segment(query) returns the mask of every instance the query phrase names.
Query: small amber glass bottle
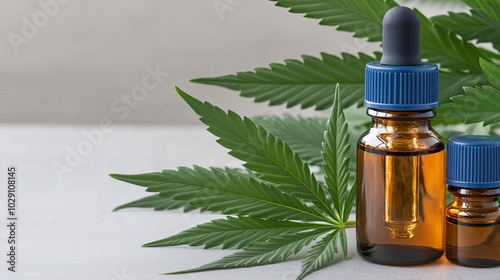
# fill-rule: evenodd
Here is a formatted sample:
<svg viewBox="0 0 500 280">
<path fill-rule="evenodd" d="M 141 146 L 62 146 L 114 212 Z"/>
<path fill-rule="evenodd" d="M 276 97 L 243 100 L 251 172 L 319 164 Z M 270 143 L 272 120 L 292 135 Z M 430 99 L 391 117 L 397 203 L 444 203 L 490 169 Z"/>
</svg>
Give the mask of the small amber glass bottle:
<svg viewBox="0 0 500 280">
<path fill-rule="evenodd" d="M 357 247 L 359 255 L 371 262 L 394 265 L 410 265 L 428 263 L 440 257 L 444 253 L 445 163 L 444 145 L 437 133 L 432 130 L 429 120 L 435 115 L 433 110 L 438 106 L 438 68 L 436 64 L 422 62 L 419 53 L 419 21 L 417 16 L 411 9 L 399 6 L 387 11 L 383 21 L 383 54 L 380 61 L 371 62 L 366 65 L 365 82 L 365 104 L 368 115 L 372 117 L 372 127 L 360 137 L 357 153 L 357 226 Z"/>
<path fill-rule="evenodd" d="M 397 265 L 422 264 L 438 259 L 444 252 L 445 162 L 444 145 L 437 134 L 430 128 L 430 118 L 434 116 L 433 111 L 413 112 L 386 112 L 378 110 L 368 109 L 368 113 L 373 119 L 372 128 L 360 138 L 358 150 L 358 166 L 357 175 L 358 187 L 357 210 L 357 228 L 358 252 L 364 259 L 377 263 Z"/>
<path fill-rule="evenodd" d="M 452 262 L 460 265 L 474 267 L 489 267 L 500 266 L 500 212 L 498 200 L 500 193 L 500 138 L 489 136 L 459 136 L 450 138 L 448 146 L 447 167 L 447 179 L 448 189 L 453 196 L 453 201 L 446 209 L 446 257 Z"/>
</svg>

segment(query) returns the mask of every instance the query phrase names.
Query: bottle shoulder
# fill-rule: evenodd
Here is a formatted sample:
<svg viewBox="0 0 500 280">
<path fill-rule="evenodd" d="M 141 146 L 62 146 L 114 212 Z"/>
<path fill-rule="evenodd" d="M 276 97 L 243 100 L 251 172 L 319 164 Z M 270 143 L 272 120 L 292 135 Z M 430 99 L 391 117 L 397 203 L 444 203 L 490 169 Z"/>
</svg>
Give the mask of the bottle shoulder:
<svg viewBox="0 0 500 280">
<path fill-rule="evenodd" d="M 361 135 L 358 142 L 358 146 L 363 149 L 371 149 L 389 151 L 407 152 L 416 151 L 432 151 L 437 152 L 444 149 L 444 143 L 439 135 L 430 128 L 426 129 L 419 128 L 419 129 L 400 130 L 374 126 Z"/>
</svg>

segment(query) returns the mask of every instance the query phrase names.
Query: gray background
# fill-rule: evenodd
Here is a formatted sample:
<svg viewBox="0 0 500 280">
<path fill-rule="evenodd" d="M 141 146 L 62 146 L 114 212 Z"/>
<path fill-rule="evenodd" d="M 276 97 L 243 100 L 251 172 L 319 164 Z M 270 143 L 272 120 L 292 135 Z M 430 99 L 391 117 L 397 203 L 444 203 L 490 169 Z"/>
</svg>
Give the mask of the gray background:
<svg viewBox="0 0 500 280">
<path fill-rule="evenodd" d="M 268 107 L 264 104 L 255 104 L 249 99 L 238 97 L 238 93 L 212 86 L 196 85 L 187 81 L 193 78 L 218 76 L 265 66 L 272 62 L 280 62 L 287 58 L 300 58 L 301 54 L 319 55 L 322 51 L 337 54 L 343 51 L 369 53 L 380 47 L 376 44 L 369 44 L 361 39 L 352 39 L 350 33 L 338 32 L 332 27 L 319 26 L 317 20 L 305 19 L 282 8 L 273 7 L 273 2 L 262 0 L 88 0 L 84 1 L 67 0 L 66 4 L 50 7 L 57 12 L 45 22 L 40 14 L 43 10 L 38 1 L 0 1 L 0 8 L 0 94 L 0 123 L 97 123 L 106 117 L 117 123 L 154 124 L 184 124 L 197 123 L 197 118 L 173 90 L 174 83 L 199 98 L 210 101 L 226 109 L 233 109 L 242 115 L 279 114 L 284 107 Z M 130 94 L 134 87 L 141 84 L 148 66 L 170 73 L 155 89 L 149 91 L 143 100 L 128 106 L 128 114 L 118 108 L 125 105 L 121 98 Z M 35 32 L 27 33 L 31 39 L 22 34 L 26 19 L 32 23 L 36 17 L 44 24 Z M 14 33 L 25 39 L 16 52 L 9 38 Z M 232 9 L 222 13 L 217 11 L 214 4 L 230 3 Z M 428 14 L 437 13 L 441 7 L 421 7 Z M 40 0 L 44 3 L 57 0 Z"/>
</svg>

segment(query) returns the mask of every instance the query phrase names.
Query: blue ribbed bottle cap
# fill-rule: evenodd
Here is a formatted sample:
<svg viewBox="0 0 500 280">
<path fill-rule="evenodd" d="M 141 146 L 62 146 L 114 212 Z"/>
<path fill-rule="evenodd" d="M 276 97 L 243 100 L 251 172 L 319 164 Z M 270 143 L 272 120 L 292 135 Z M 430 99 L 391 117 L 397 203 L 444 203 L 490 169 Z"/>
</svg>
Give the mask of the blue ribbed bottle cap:
<svg viewBox="0 0 500 280">
<path fill-rule="evenodd" d="M 500 187 L 500 137 L 491 136 L 465 135 L 450 138 L 447 148 L 447 171 L 446 180 L 447 184 L 458 187 L 471 188 L 496 188 Z"/>
<path fill-rule="evenodd" d="M 402 111 L 409 111 L 432 110 L 438 106 L 438 68 L 436 64 L 428 63 L 424 63 L 414 66 L 406 66 L 384 65 L 377 61 L 366 64 L 365 73 L 365 98 L 364 105 L 370 108 L 383 110 Z"/>
</svg>

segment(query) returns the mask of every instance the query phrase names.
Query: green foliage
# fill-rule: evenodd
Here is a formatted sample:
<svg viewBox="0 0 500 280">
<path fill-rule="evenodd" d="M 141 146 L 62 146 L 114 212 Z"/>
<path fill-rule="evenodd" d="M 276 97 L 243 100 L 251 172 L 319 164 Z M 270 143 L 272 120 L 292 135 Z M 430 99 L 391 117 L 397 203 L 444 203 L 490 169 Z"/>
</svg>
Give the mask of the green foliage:
<svg viewBox="0 0 500 280">
<path fill-rule="evenodd" d="M 354 226 L 354 222 L 348 220 L 355 202 L 354 162 L 349 160 L 355 153 L 350 148 L 366 126 L 364 110 L 357 108 L 362 102 L 364 87 L 364 67 L 367 62 L 380 59 L 380 52 L 373 55 L 343 53 L 339 56 L 322 53 L 319 58 L 308 55 L 248 71 L 218 77 L 193 79 L 197 83 L 219 86 L 241 92 L 241 96 L 252 98 L 257 102 L 269 102 L 270 106 L 283 104 L 289 107 L 314 108 L 318 110 L 332 109 L 328 121 L 321 117 L 270 117 L 242 118 L 232 111 L 226 112 L 208 102 L 204 103 L 177 89 L 180 95 L 200 117 L 211 133 L 218 137 L 217 142 L 228 149 L 230 155 L 243 161 L 244 170 L 192 167 L 138 175 L 110 175 L 119 180 L 141 186 L 157 194 L 119 206 L 115 210 L 136 207 L 160 210 L 182 208 L 186 211 L 197 209 L 224 214 L 228 217 L 202 224 L 172 236 L 143 245 L 149 247 L 186 245 L 193 246 L 235 248 L 240 250 L 222 259 L 194 269 L 177 272 L 183 273 L 226 268 L 246 267 L 283 261 L 313 243 L 303 260 L 299 279 L 338 260 L 340 250 L 344 259 L 347 254 L 347 229 Z M 497 64 L 500 60 L 500 0 L 462 0 L 470 9 L 469 13 L 453 12 L 428 18 L 415 9 L 421 23 L 421 58 L 440 64 L 439 85 L 441 106 L 438 110 L 437 128 L 445 138 L 464 132 L 460 123 L 473 124 L 466 127 L 465 132 L 500 135 L 500 68 Z M 382 19 L 385 12 L 398 4 L 391 0 L 271 0 L 279 6 L 309 18 L 318 19 L 321 25 L 331 26 L 372 42 L 380 42 Z M 321 172 L 313 174 L 309 165 L 320 167 Z M 491 43 L 494 49 L 483 48 L 478 43 Z M 343 112 L 348 112 L 349 129 Z M 450 0 L 431 1 L 448 4 Z"/>
<path fill-rule="evenodd" d="M 496 124 L 500 122 L 500 91 L 490 86 L 485 86 L 481 87 L 464 87 L 465 95 L 459 95 L 452 98 L 453 103 L 443 104 L 439 111 L 441 119 L 451 120 L 456 119 L 463 120 L 467 123 L 471 123 L 484 122 L 484 125 Z"/>
<path fill-rule="evenodd" d="M 205 249 L 222 246 L 222 249 L 235 248 L 239 249 L 254 245 L 254 244 L 265 241 L 274 236 L 287 235 L 293 235 L 305 231 L 309 231 L 318 228 L 329 228 L 329 225 L 322 225 L 299 222 L 269 220 L 246 217 L 238 217 L 240 218 L 227 217 L 227 219 L 221 219 L 198 225 L 195 227 L 184 231 L 178 234 L 156 241 L 143 245 L 145 247 L 156 247 L 185 245 L 196 246 L 204 246 Z"/>
<path fill-rule="evenodd" d="M 314 117 L 305 118 L 300 116 L 296 117 L 289 115 L 284 115 L 283 117 L 271 116 L 253 118 L 253 121 L 287 143 L 293 151 L 297 153 L 299 157 L 311 165 L 315 165 L 319 166 L 323 161 L 321 154 L 322 149 L 321 144 L 323 140 L 323 131 L 326 126 L 326 118 Z"/>
<path fill-rule="evenodd" d="M 321 154 L 322 148 L 322 143 L 324 139 L 324 129 L 326 126 L 327 118 L 318 116 L 312 117 L 291 116 L 287 114 L 281 117 L 275 116 L 253 117 L 254 122 L 262 126 L 285 142 L 289 144 L 291 149 L 298 154 L 301 159 L 305 160 L 309 164 L 321 168 L 318 172 L 322 173 L 323 158 Z M 367 116 L 358 114 L 358 110 L 355 106 L 344 109 L 344 111 L 348 116 L 350 141 L 351 147 L 356 145 L 358 136 L 366 130 L 369 124 Z M 350 181 L 354 181 L 356 165 L 354 161 L 350 161 L 349 166 L 351 173 Z M 355 149 L 351 149 L 351 158 L 355 158 Z"/>
<path fill-rule="evenodd" d="M 345 228 L 354 227 L 354 222 L 348 220 L 354 203 L 355 188 L 348 187 L 350 143 L 338 86 L 334 93 L 334 107 L 324 133 L 324 143 L 318 154 L 323 155 L 326 178 L 325 185 L 319 183 L 308 167 L 288 145 L 263 127 L 256 125 L 248 118 L 242 118 L 232 111 L 226 112 L 207 102 L 203 103 L 179 89 L 178 93 L 200 117 L 201 121 L 208 125 L 208 131 L 220 138 L 216 142 L 229 149 L 232 156 L 245 161 L 244 166 L 253 173 L 249 175 L 238 170 L 213 168 L 207 169 L 196 166 L 192 168 L 180 167 L 176 170 L 166 170 L 159 172 L 134 175 L 111 174 L 113 178 L 143 187 L 149 192 L 155 192 L 158 196 L 145 198 L 141 201 L 157 200 L 160 204 L 159 197 L 178 202 L 184 206 L 231 215 L 224 219 L 214 220 L 160 240 L 148 243 L 144 247 L 175 246 L 182 245 L 244 249 L 217 261 L 194 269 L 178 272 L 182 273 L 216 269 L 252 266 L 282 261 L 295 254 L 318 237 L 324 235 L 328 246 L 323 250 L 324 242 L 320 241 L 311 250 L 304 261 L 301 277 L 332 262 L 335 257 L 324 255 L 340 245 L 345 258 L 347 254 L 347 241 Z M 143 204 L 135 202 L 119 208 Z M 148 207 L 160 207 L 147 203 Z"/>
<path fill-rule="evenodd" d="M 157 192 L 160 196 L 167 197 L 180 201 L 185 201 L 192 206 L 214 212 L 221 212 L 228 215 L 234 214 L 259 218 L 271 218 L 277 220 L 315 220 L 330 221 L 316 210 L 303 203 L 296 197 L 281 191 L 273 186 L 232 170 L 206 169 L 195 165 L 193 169 L 181 167 L 177 170 L 165 170 L 160 173 L 153 173 L 133 175 L 122 175 L 112 174 L 111 177 L 126 182 L 140 186 L 145 187 L 147 192 Z"/>
<path fill-rule="evenodd" d="M 235 75 L 227 75 L 219 77 L 194 79 L 193 82 L 219 86 L 242 92 L 240 96 L 253 98 L 257 102 L 269 101 L 269 106 L 284 104 L 288 107 L 299 106 L 303 108 L 315 107 L 316 111 L 328 109 L 332 103 L 332 90 L 336 83 L 340 83 L 343 102 L 345 107 L 361 103 L 364 90 L 364 67 L 366 62 L 379 59 L 380 53 L 374 57 L 361 53 L 358 58 L 348 54 L 342 54 L 342 59 L 330 54 L 322 53 L 321 59 L 302 55 L 303 61 L 288 59 L 284 64 L 272 63 L 269 68 L 257 68 L 253 71 L 240 72 Z M 434 17 L 435 23 L 416 10 L 421 22 L 421 54 L 424 59 L 441 64 L 440 79 L 440 103 L 450 102 L 450 97 L 464 93 L 462 87 L 480 84 L 485 82 L 480 70 L 479 57 L 498 58 L 498 54 L 477 47 L 469 42 L 478 38 L 471 33 L 468 37 L 455 33 L 450 25 L 440 26 L 444 21 L 442 17 Z M 381 41 L 381 24 L 384 13 L 396 4 L 392 1 L 372 0 L 349 1 L 345 0 L 324 0 L 306 1 L 274 0 L 277 6 L 290 8 L 290 12 L 303 14 L 307 17 L 321 19 L 320 24 L 338 26 L 339 30 L 354 32 L 354 37 L 363 37 L 371 41 Z M 500 21 L 488 17 L 488 21 L 491 26 L 499 25 Z M 480 10 L 484 14 L 488 14 L 484 10 Z M 482 9 L 487 9 L 480 5 Z"/>
<path fill-rule="evenodd" d="M 496 49 L 500 49 L 500 21 L 488 17 L 484 12 L 476 10 L 471 10 L 470 14 L 464 13 L 455 13 L 451 12 L 447 15 L 443 15 L 431 18 L 433 22 L 435 22 L 451 32 L 461 36 L 464 40 L 473 40 L 475 39 L 479 42 L 490 42 L 494 45 Z"/>
<path fill-rule="evenodd" d="M 219 138 L 217 142 L 230 150 L 229 154 L 245 162 L 243 165 L 247 168 L 258 173 L 261 179 L 277 184 L 279 188 L 297 196 L 301 196 L 312 202 L 314 206 L 333 217 L 333 212 L 329 205 L 323 189 L 309 169 L 308 165 L 303 162 L 297 154 L 293 152 L 287 144 L 267 131 L 263 127 L 257 126 L 248 118 L 241 118 L 235 113 L 231 111 L 227 113 L 209 103 L 203 103 L 186 94 L 182 90 L 176 89 L 181 96 L 201 118 L 202 122 L 209 126 L 207 130 Z"/>
<path fill-rule="evenodd" d="M 192 82 L 220 86 L 234 90 L 242 91 L 240 96 L 254 98 L 256 103 L 268 101 L 270 106 L 284 104 L 288 107 L 293 107 L 298 105 L 302 108 L 314 107 L 318 110 L 329 109 L 333 101 L 333 94 L 336 83 L 340 84 L 343 102 L 344 106 L 348 107 L 353 104 L 360 103 L 364 95 L 364 68 L 366 63 L 377 59 L 381 55 L 369 56 L 360 52 L 359 57 L 344 53 L 341 58 L 331 54 L 321 53 L 321 59 L 310 56 L 302 56 L 303 61 L 287 59 L 284 64 L 272 63 L 269 68 L 257 68 L 253 71 L 240 72 L 235 75 L 229 75 L 213 78 L 203 78 L 191 80 Z"/>
<path fill-rule="evenodd" d="M 473 9 L 479 11 L 480 11 L 487 15 L 488 17 L 497 21 L 500 21 L 500 1 L 498 0 L 461 0 L 463 2 Z"/>
<path fill-rule="evenodd" d="M 451 99 L 454 103 L 443 104 L 439 110 L 440 113 L 439 118 L 442 120 L 462 120 L 466 123 L 473 123 L 482 122 L 486 125 L 496 124 L 500 124 L 500 89 L 500 67 L 488 61 L 481 59 L 480 63 L 485 77 L 492 86 L 488 86 L 464 87 L 465 95 L 461 95 L 453 96 Z"/>
<path fill-rule="evenodd" d="M 391 8 L 398 5 L 392 0 L 382 1 L 362 1 L 340 0 L 270 0 L 276 2 L 276 6 L 288 8 L 291 13 L 296 13 L 305 14 L 307 18 L 321 19 L 320 24 L 323 25 L 337 26 L 337 30 L 353 32 L 355 37 L 366 38 L 370 41 L 381 41 L 382 27 L 382 19 L 384 14 Z"/>
<path fill-rule="evenodd" d="M 314 245 L 304 258 L 302 265 L 302 270 L 297 279 L 301 279 L 310 273 L 323 267 L 327 264 L 333 261 L 336 253 L 338 253 L 339 234 L 344 232 L 338 229 L 326 236 L 321 240 Z"/>
<path fill-rule="evenodd" d="M 219 260 L 202 266 L 198 268 L 171 273 L 172 274 L 186 273 L 195 272 L 218 269 L 238 268 L 275 263 L 286 259 L 293 255 L 297 254 L 303 247 L 308 245 L 316 238 L 322 234 L 324 234 L 326 230 L 317 229 L 315 230 L 293 234 L 276 236 L 271 238 L 265 242 L 260 242 L 248 247 L 244 248 L 244 250 L 234 253 Z"/>
<path fill-rule="evenodd" d="M 180 208 L 184 208 L 185 212 L 195 209 L 194 207 L 188 205 L 182 201 L 177 201 L 172 199 L 168 197 L 162 197 L 158 195 L 153 195 L 136 200 L 116 207 L 113 211 L 116 211 L 128 208 L 152 208 L 156 211 L 165 210 L 172 210 Z"/>
<path fill-rule="evenodd" d="M 313 1 L 305 0 L 271 0 L 277 2 L 277 6 L 291 8 L 289 12 L 305 14 L 308 17 L 321 19 L 320 24 L 338 26 L 338 30 L 354 32 L 354 37 L 359 37 L 366 38 L 370 41 L 382 41 L 381 33 L 383 15 L 391 8 L 397 5 L 394 1 L 372 0 L 348 1 L 350 0 L 317 0 Z M 476 47 L 464 41 L 460 41 L 455 34 L 451 33 L 447 34 L 445 30 L 440 26 L 433 25 L 430 20 L 417 11 L 421 22 L 421 46 L 422 56 L 432 61 L 439 61 L 443 66 L 452 69 L 470 69 L 479 71 L 479 67 L 478 63 L 479 53 Z"/>
<path fill-rule="evenodd" d="M 433 62 L 435 61 L 440 63 L 442 67 L 452 71 L 465 71 L 478 72 L 480 71 L 479 62 L 480 53 L 477 47 L 464 40 L 460 40 L 456 34 L 447 31 L 439 25 L 432 22 L 417 10 L 415 10 L 420 20 L 421 46 L 421 56 L 428 59 Z"/>
<path fill-rule="evenodd" d="M 486 60 L 482 59 L 480 61 L 481 67 L 485 77 L 492 86 L 498 89 L 500 89 L 500 67 Z"/>
<path fill-rule="evenodd" d="M 485 77 L 480 73 L 455 73 L 440 71 L 439 76 L 439 99 L 440 103 L 449 103 L 451 97 L 458 95 L 463 94 L 463 87 L 470 85 L 482 85 L 487 84 Z"/>
<path fill-rule="evenodd" d="M 335 95 L 334 103 L 324 136 L 322 155 L 324 160 L 323 168 L 325 173 L 325 181 L 329 188 L 330 196 L 333 200 L 333 204 L 337 219 L 346 222 L 349 217 L 353 202 L 347 198 L 355 195 L 350 196 L 347 188 L 349 179 L 350 146 L 348 129 L 342 109 L 342 103 L 339 96 Z M 349 192 L 354 193 L 354 188 Z M 336 92 L 339 91 L 337 86 Z"/>
</svg>

